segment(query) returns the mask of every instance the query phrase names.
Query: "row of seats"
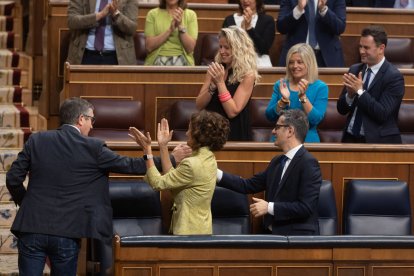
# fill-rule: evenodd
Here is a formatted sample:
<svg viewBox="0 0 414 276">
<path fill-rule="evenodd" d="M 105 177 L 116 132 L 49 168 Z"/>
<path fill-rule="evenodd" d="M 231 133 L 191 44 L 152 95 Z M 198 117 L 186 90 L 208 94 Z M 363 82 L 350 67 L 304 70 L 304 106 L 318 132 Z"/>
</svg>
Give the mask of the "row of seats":
<svg viewBox="0 0 414 276">
<path fill-rule="evenodd" d="M 116 99 L 92 98 L 88 99 L 95 107 L 95 115 L 97 120 L 89 136 L 98 137 L 104 140 L 129 140 L 127 133 L 130 126 L 134 126 L 141 130 L 145 128 L 145 117 L 143 103 L 127 99 Z M 172 140 L 185 141 L 187 138 L 185 134 L 187 130 L 191 114 L 197 111 L 194 99 L 181 99 L 172 104 L 167 117 L 169 120 L 170 126 L 174 131 Z M 337 143 L 341 142 L 342 132 L 346 122 L 346 117 L 337 112 L 335 100 L 329 100 L 326 113 L 324 119 L 318 127 L 318 132 L 322 142 Z M 252 141 L 263 142 L 270 141 L 271 137 L 271 130 L 275 125 L 265 118 L 265 110 L 269 101 L 268 99 L 252 99 L 250 104 L 252 135 Z M 399 113 L 398 124 L 401 132 L 403 143 L 408 144 L 414 143 L 414 107 L 414 103 L 404 101 L 401 105 Z M 112 115 L 117 113 L 117 117 Z"/>
<path fill-rule="evenodd" d="M 343 221 L 343 234 L 358 235 L 411 235 L 411 211 L 408 187 L 406 182 L 393 180 L 351 180 L 346 186 L 344 198 Z M 120 236 L 143 235 L 158 235 L 165 234 L 162 230 L 162 209 L 159 191 L 154 191 L 146 182 L 132 181 L 111 181 L 109 189 L 113 210 L 114 233 Z M 211 205 L 213 221 L 213 235 L 230 235 L 251 234 L 250 223 L 249 204 L 247 195 L 242 194 L 216 186 Z M 320 231 L 321 235 L 337 235 L 337 210 L 334 190 L 331 181 L 323 180 L 321 187 L 318 207 Z"/>
<path fill-rule="evenodd" d="M 412 38 L 389 38 L 385 52 L 385 55 L 388 61 L 389 61 L 399 68 L 414 68 L 414 43 Z M 194 52 L 195 65 L 207 65 L 213 61 L 219 47 L 218 38 L 218 34 L 204 33 L 199 33 Z M 341 36 L 340 40 L 342 45 L 346 67 L 348 67 L 353 64 L 360 62 L 359 47 L 359 37 L 351 36 Z M 135 49 L 138 65 L 143 65 L 147 54 L 145 47 L 145 35 L 141 32 L 137 32 L 134 37 L 135 45 Z M 282 46 L 284 42 L 284 36 L 278 33 L 270 50 L 270 54 L 273 66 L 277 66 L 280 55 Z"/>
</svg>

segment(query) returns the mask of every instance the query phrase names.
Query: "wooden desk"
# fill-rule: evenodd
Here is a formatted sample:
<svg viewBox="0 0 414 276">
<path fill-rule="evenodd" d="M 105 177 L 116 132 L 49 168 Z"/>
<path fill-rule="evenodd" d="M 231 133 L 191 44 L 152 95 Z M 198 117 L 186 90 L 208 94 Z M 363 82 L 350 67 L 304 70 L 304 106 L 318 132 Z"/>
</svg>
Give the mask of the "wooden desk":
<svg viewBox="0 0 414 276">
<path fill-rule="evenodd" d="M 145 128 L 155 135 L 155 125 L 166 113 L 168 109 L 177 99 L 186 98 L 195 98 L 198 94 L 204 79 L 207 70 L 207 66 L 189 67 L 182 67 L 126 66 L 93 66 L 71 65 L 67 64 L 65 71 L 65 82 L 62 94 L 62 99 L 74 96 L 97 97 L 126 97 L 143 102 L 145 106 L 145 120 L 148 124 Z M 271 98 L 274 82 L 284 76 L 286 71 L 282 68 L 275 67 L 259 70 L 262 78 L 254 90 L 252 98 Z M 318 77 L 329 85 L 329 98 L 334 100 L 338 98 L 343 87 L 342 82 L 342 74 L 347 72 L 347 68 L 320 68 Z M 414 101 L 414 69 L 402 69 L 405 79 L 406 88 L 404 100 Z"/>
</svg>

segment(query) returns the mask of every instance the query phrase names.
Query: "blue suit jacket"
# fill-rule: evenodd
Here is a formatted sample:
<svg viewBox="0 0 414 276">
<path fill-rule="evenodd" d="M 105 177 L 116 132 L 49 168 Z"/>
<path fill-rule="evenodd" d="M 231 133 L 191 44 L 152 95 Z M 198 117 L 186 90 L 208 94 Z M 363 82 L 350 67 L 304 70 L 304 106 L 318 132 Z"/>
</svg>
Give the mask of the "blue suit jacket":
<svg viewBox="0 0 414 276">
<path fill-rule="evenodd" d="M 346 8 L 344 0 L 330 0 L 327 2 L 328 10 L 324 17 L 320 16 L 318 11 L 315 18 L 315 30 L 318 43 L 324 60 L 327 67 L 344 67 L 344 62 L 343 53 L 341 44 L 338 37 L 344 32 L 346 25 Z M 306 5 L 304 14 L 297 20 L 293 17 L 293 10 L 297 4 L 298 0 L 282 0 L 277 21 L 277 30 L 282 34 L 287 35 L 283 46 L 279 62 L 279 66 L 286 66 L 286 56 L 289 49 L 294 45 L 298 43 L 306 43 L 306 41 L 308 30 L 308 23 L 309 11 L 308 5 Z"/>
<path fill-rule="evenodd" d="M 346 89 L 344 88 L 337 102 L 337 109 L 340 114 L 344 115 L 348 114 L 347 122 L 344 131 L 346 131 L 353 114 L 356 106 L 362 111 L 362 118 L 365 134 L 365 139 L 367 143 L 402 143 L 399 129 L 397 124 L 400 105 L 405 92 L 404 83 L 404 78 L 398 69 L 386 60 L 383 64 L 375 77 L 372 81 L 366 92 L 361 95 L 357 101 L 354 100 L 353 104 L 349 106 L 346 101 Z M 349 72 L 358 75 L 360 71 L 365 72 L 366 68 L 365 64 L 359 63 L 351 66 Z"/>
<path fill-rule="evenodd" d="M 269 202 L 274 202 L 274 216 L 267 214 L 264 219 L 264 227 L 266 228 L 272 223 L 272 234 L 285 235 L 318 235 L 319 231 L 318 214 L 317 209 L 320 190 L 320 186 L 322 181 L 321 173 L 318 161 L 302 146 L 291 161 L 278 186 L 274 181 L 278 169 L 280 156 L 273 158 L 266 170 L 253 176 L 251 179 L 244 179 L 238 176 L 224 173 L 222 179 L 217 185 L 245 194 L 257 193 L 265 190 L 265 200 Z"/>
</svg>

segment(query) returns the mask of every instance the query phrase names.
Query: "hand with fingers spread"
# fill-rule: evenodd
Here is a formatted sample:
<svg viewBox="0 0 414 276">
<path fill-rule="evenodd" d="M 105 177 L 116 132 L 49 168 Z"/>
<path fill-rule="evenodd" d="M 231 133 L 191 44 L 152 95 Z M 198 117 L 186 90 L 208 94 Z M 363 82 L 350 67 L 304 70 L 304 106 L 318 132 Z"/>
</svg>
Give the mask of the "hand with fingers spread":
<svg viewBox="0 0 414 276">
<path fill-rule="evenodd" d="M 262 199 L 257 198 L 253 197 L 252 199 L 254 202 L 254 203 L 250 205 L 250 210 L 251 214 L 255 217 L 259 217 L 264 215 L 268 213 L 268 202 Z"/>
<path fill-rule="evenodd" d="M 145 153 L 149 153 L 146 151 L 149 149 L 151 149 L 151 137 L 149 132 L 148 132 L 145 134 L 140 131 L 134 127 L 130 127 L 129 130 L 129 137 L 131 137 L 136 143 L 142 147 Z"/>
<path fill-rule="evenodd" d="M 167 146 L 168 142 L 170 142 L 172 138 L 173 133 L 172 129 L 171 131 L 169 131 L 169 127 L 168 120 L 164 118 L 161 121 L 161 123 L 158 123 L 158 125 L 157 138 L 159 146 Z"/>
</svg>

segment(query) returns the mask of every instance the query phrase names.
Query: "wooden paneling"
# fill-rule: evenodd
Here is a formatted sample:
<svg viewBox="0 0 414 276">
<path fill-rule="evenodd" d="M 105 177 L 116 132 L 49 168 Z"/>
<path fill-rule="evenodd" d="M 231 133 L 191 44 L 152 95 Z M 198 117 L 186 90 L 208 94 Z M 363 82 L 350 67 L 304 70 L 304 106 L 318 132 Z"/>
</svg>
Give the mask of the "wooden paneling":
<svg viewBox="0 0 414 276">
<path fill-rule="evenodd" d="M 320 247 L 313 245 L 301 248 L 287 247 L 271 247 L 271 248 L 255 246 L 232 247 L 228 245 L 224 246 L 203 246 L 198 248 L 174 246 L 174 248 L 166 247 L 152 247 L 130 246 L 120 247 L 119 243 L 115 241 L 115 263 L 116 275 L 133 275 L 122 273 L 128 269 L 154 267 L 153 275 L 210 275 L 227 276 L 234 275 L 249 276 L 253 275 L 302 276 L 378 276 L 413 275 L 414 261 L 413 257 L 414 249 L 405 249 L 395 246 L 384 249 L 378 248 L 345 248 L 333 245 Z M 158 267 L 158 273 L 155 272 Z"/>
</svg>

